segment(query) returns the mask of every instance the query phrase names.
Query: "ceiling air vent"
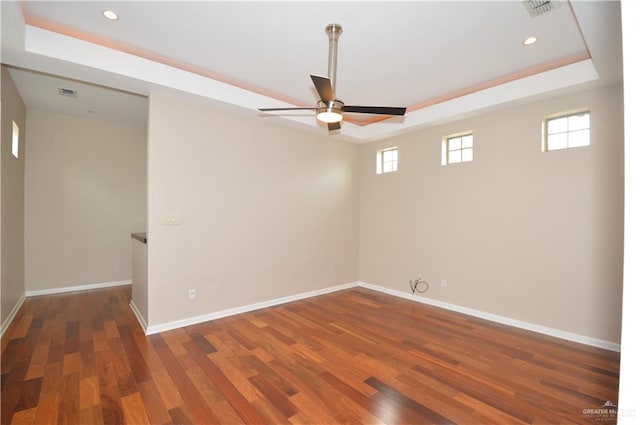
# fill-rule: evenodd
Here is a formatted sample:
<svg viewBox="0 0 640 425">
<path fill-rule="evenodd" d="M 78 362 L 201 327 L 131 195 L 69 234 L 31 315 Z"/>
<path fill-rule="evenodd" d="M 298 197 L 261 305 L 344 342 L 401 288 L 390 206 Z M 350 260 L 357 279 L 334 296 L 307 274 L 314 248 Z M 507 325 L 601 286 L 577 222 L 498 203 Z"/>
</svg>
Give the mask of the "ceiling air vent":
<svg viewBox="0 0 640 425">
<path fill-rule="evenodd" d="M 77 93 L 76 90 L 71 89 L 67 88 L 58 88 L 58 93 L 63 96 L 72 97 L 77 97 Z"/>
<path fill-rule="evenodd" d="M 555 1 L 547 0 L 526 0 L 522 2 L 531 16 L 532 17 L 536 17 L 541 15 L 554 9 L 559 7 L 559 3 Z"/>
</svg>

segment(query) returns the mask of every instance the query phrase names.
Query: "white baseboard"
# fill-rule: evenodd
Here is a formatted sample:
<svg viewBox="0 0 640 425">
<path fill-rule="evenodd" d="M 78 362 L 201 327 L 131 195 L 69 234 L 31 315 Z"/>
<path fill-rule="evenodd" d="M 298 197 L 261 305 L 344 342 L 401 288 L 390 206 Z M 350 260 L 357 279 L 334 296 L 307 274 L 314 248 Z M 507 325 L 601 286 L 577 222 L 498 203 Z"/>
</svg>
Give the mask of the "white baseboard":
<svg viewBox="0 0 640 425">
<path fill-rule="evenodd" d="M 583 344 L 614 351 L 621 352 L 620 344 L 594 338 L 560 330 L 526 322 L 507 317 L 484 312 L 470 308 L 444 302 L 419 296 L 388 288 L 363 282 L 358 282 L 358 286 L 413 301 L 446 309 L 479 318 L 547 335 Z"/>
<path fill-rule="evenodd" d="M 81 291 L 105 288 L 128 285 L 132 285 L 132 279 L 120 281 L 108 282 L 74 286 L 58 288 L 26 291 L 26 296 L 29 297 L 45 295 L 57 294 L 70 292 Z"/>
<path fill-rule="evenodd" d="M 148 326 L 144 318 L 140 312 L 137 306 L 132 299 L 129 304 L 130 307 L 146 335 L 147 333 Z"/>
<path fill-rule="evenodd" d="M 191 325 L 287 303 L 355 287 L 361 287 L 405 299 L 433 306 L 479 318 L 583 344 L 614 351 L 620 352 L 620 344 L 526 322 L 504 316 L 497 315 L 470 308 L 415 295 L 389 288 L 364 282 L 355 282 L 274 299 L 174 321 L 150 326 L 146 322 L 135 304 L 131 300 L 130 307 L 143 329 L 146 335 L 149 335 Z M 6 321 L 2 326 L 2 336 L 9 326 L 24 301 L 25 297 L 63 293 L 127 285 L 132 284 L 131 280 L 120 281 L 42 290 L 27 291 L 12 310 Z"/>
<path fill-rule="evenodd" d="M 157 325 L 147 326 L 145 330 L 146 335 L 149 335 L 174 329 L 217 319 L 248 312 L 260 309 L 317 296 L 355 287 L 359 286 L 359 282 L 350 283 L 312 291 L 293 295 L 257 303 L 206 314 L 170 322 Z"/>
<path fill-rule="evenodd" d="M 18 301 L 14 306 L 10 312 L 6 319 L 2 325 L 0 332 L 0 337 L 4 336 L 5 333 L 7 329 L 8 329 L 19 310 L 24 302 L 26 298 L 26 293 L 22 295 Z"/>
</svg>

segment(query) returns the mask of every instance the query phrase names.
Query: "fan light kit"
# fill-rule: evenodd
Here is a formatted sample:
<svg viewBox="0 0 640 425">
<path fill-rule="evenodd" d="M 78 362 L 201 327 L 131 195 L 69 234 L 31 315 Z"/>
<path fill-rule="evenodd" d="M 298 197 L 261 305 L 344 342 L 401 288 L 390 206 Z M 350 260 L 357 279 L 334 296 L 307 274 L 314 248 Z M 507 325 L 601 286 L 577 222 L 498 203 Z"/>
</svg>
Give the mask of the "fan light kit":
<svg viewBox="0 0 640 425">
<path fill-rule="evenodd" d="M 343 119 L 342 110 L 344 104 L 338 100 L 329 101 L 327 105 L 322 101 L 318 101 L 316 107 L 316 111 L 317 113 L 316 118 L 320 121 L 327 123 L 334 123 L 339 122 Z"/>
<path fill-rule="evenodd" d="M 342 31 L 342 27 L 337 24 L 328 24 L 325 31 L 329 39 L 329 49 L 328 78 L 314 75 L 310 76 L 320 98 L 315 107 L 260 108 L 258 110 L 263 112 L 297 110 L 311 110 L 315 111 L 317 120 L 327 124 L 329 131 L 341 129 L 340 123 L 343 119 L 343 113 L 359 113 L 402 116 L 406 113 L 406 107 L 352 106 L 354 105 L 346 105 L 335 97 L 337 60 L 337 47 L 338 39 Z"/>
</svg>

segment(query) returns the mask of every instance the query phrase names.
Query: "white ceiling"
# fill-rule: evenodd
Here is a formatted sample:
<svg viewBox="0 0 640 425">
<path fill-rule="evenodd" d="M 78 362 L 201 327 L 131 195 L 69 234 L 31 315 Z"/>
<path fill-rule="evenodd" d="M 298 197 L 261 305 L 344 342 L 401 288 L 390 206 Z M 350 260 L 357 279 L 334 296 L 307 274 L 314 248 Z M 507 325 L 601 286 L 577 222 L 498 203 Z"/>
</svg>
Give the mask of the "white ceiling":
<svg viewBox="0 0 640 425">
<path fill-rule="evenodd" d="M 558 1 L 550 12 L 532 19 L 522 1 L 304 2 L 227 2 L 50 1 L 2 2 L 2 62 L 16 68 L 10 71 L 27 107 L 85 114 L 94 110 L 100 117 L 132 123 L 147 118 L 143 99 L 122 92 L 146 96 L 157 90 L 191 98 L 263 120 L 270 120 L 324 134 L 327 130 L 307 111 L 268 116 L 255 110 L 259 107 L 301 106 L 314 105 L 317 98 L 309 74 L 327 75 L 328 39 L 323 29 L 331 22 L 344 26 L 338 48 L 337 97 L 352 105 L 408 106 L 408 115 L 371 123 L 371 115 L 350 114 L 337 137 L 363 143 L 516 102 L 596 85 L 606 85 L 622 81 L 620 5 L 617 1 Z M 76 105 L 56 93 L 62 83 L 79 87 Z M 115 10 L 121 18 L 108 22 L 100 13 L 105 9 Z M 532 34 L 540 40 L 532 46 L 523 46 L 522 41 Z M 62 76 L 75 81 L 59 81 Z"/>
</svg>

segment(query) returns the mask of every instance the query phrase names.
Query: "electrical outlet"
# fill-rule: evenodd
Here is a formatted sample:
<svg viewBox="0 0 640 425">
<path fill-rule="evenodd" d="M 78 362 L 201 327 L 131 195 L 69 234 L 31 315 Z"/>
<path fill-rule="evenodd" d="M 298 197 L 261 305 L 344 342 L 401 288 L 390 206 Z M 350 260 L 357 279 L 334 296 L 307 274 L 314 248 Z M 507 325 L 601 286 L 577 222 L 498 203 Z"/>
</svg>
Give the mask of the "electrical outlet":
<svg viewBox="0 0 640 425">
<path fill-rule="evenodd" d="M 190 289 L 188 292 L 188 296 L 189 300 L 191 300 L 195 299 L 196 295 L 196 290 L 194 289 Z"/>
<path fill-rule="evenodd" d="M 213 295 L 216 296 L 220 294 L 220 286 L 218 285 L 213 285 Z"/>
<path fill-rule="evenodd" d="M 447 280 L 443 278 L 441 281 L 441 287 L 446 288 L 448 284 L 447 285 Z"/>
</svg>

